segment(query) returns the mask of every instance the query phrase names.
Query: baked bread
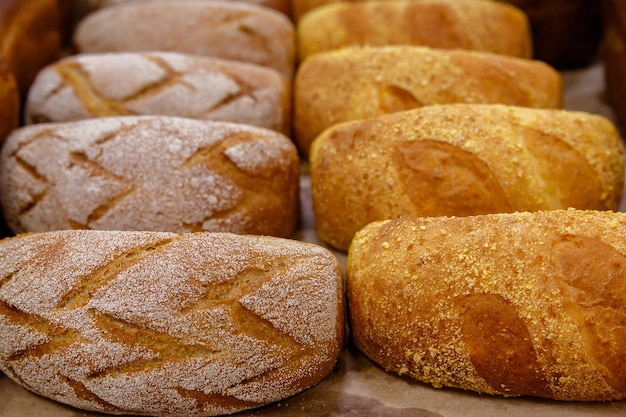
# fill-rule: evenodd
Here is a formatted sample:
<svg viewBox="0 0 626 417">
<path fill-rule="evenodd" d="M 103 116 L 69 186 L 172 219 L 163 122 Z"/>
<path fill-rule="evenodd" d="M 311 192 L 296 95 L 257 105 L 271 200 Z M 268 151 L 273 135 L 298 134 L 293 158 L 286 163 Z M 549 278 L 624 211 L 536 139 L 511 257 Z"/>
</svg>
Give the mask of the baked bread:
<svg viewBox="0 0 626 417">
<path fill-rule="evenodd" d="M 20 94 L 15 77 L 9 68 L 5 60 L 0 57 L 0 145 L 4 142 L 5 138 L 16 128 L 19 126 L 21 109 L 20 98 Z"/>
<path fill-rule="evenodd" d="M 344 326 L 342 274 L 334 254 L 321 247 L 292 240 L 267 237 L 212 233 L 171 234 L 154 232 L 60 231 L 25 235 L 0 241 L 1 272 L 0 303 L 0 369 L 22 386 L 38 394 L 86 410 L 110 413 L 161 416 L 209 416 L 233 413 L 283 399 L 313 385 L 331 372 L 342 344 Z"/>
<path fill-rule="evenodd" d="M 39 73 L 29 93 L 25 111 L 25 123 L 46 122 L 62 122 L 95 117 L 126 115 L 146 115 L 155 114 L 242 123 L 276 130 L 286 134 L 290 133 L 290 86 L 286 78 L 273 69 L 246 63 L 188 54 L 152 52 L 84 54 L 70 56 L 47 67 Z"/>
<path fill-rule="evenodd" d="M 362 352 L 385 369 L 432 384 L 507 396 L 529 395 L 569 401 L 605 401 L 623 399 L 626 392 L 626 326 L 623 318 L 626 314 L 626 213 L 594 211 L 559 210 L 533 213 L 497 214 L 467 217 L 406 218 L 372 223 L 356 234 L 347 259 L 347 293 L 352 337 Z"/>
<path fill-rule="evenodd" d="M 620 136 L 612 123 L 604 117 L 573 111 L 525 108 L 500 105 L 451 104 L 433 106 L 335 125 L 324 132 L 313 142 L 310 158 L 312 200 L 317 231 L 322 239 L 338 249 L 346 250 L 356 232 L 372 221 L 412 215 L 421 216 L 463 216 L 488 213 L 561 209 L 572 207 L 581 209 L 618 210 L 624 184 L 624 153 Z"/>
<path fill-rule="evenodd" d="M 225 0 L 228 1 L 240 1 L 274 9 L 288 15 L 290 14 L 289 0 Z M 88 0 L 88 8 L 92 11 L 103 8 L 140 1 L 149 1 L 147 0 Z M 158 0 L 150 0 L 154 2 Z M 210 2 L 214 0 L 206 0 Z"/>
<path fill-rule="evenodd" d="M 308 154 L 311 142 L 325 129 L 337 123 L 435 104 L 462 103 L 494 103 L 543 108 L 560 108 L 563 103 L 563 92 L 560 74 L 544 63 L 497 54 L 456 49 L 445 50 L 403 45 L 377 47 L 350 47 L 314 54 L 302 63 L 295 77 L 294 92 L 294 133 L 296 141 L 304 154 Z"/>
<path fill-rule="evenodd" d="M 179 52 L 242 61 L 274 68 L 290 79 L 294 72 L 295 36 L 294 24 L 284 14 L 268 8 L 237 2 L 181 0 L 134 2 L 114 7 L 105 8 L 89 14 L 80 21 L 73 38 L 78 53 L 160 51 Z"/>
<path fill-rule="evenodd" d="M 383 1 L 337 2 L 318 7 L 301 17 L 297 26 L 297 38 L 300 61 L 315 53 L 347 46 L 378 46 L 398 44 L 405 44 L 448 49 L 455 48 L 484 51 L 525 58 L 532 57 L 532 41 L 527 18 L 523 12 L 513 6 L 504 3 L 484 1 L 438 0 L 407 0 Z"/>
<path fill-rule="evenodd" d="M 25 97 L 29 87 L 37 73 L 41 68 L 58 58 L 60 54 L 61 46 L 59 7 L 57 0 L 2 0 L 0 4 L 0 54 L 6 61 L 10 70 L 15 76 L 22 97 Z"/>
<path fill-rule="evenodd" d="M 161 116 L 126 116 L 53 124 L 30 125 L 16 130 L 7 140 L 0 156 L 0 199 L 8 225 L 14 233 L 70 229 L 147 230 L 180 232 L 215 231 L 245 234 L 262 234 L 286 237 L 293 232 L 298 217 L 299 159 L 295 146 L 290 139 L 277 132 L 246 125 Z"/>
<path fill-rule="evenodd" d="M 611 105 L 622 129 L 626 128 L 626 83 L 624 79 L 624 74 L 626 74 L 626 3 L 618 0 L 603 0 L 602 5 L 604 28 L 604 36 L 602 50 L 604 77 L 607 98 Z"/>
</svg>

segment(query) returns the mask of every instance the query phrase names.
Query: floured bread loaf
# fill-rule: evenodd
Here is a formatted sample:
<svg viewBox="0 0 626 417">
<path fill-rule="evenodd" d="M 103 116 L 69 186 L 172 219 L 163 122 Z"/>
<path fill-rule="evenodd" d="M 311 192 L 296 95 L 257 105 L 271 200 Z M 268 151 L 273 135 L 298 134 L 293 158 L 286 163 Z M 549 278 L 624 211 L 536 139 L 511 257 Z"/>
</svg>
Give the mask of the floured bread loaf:
<svg viewBox="0 0 626 417">
<path fill-rule="evenodd" d="M 245 125 L 160 116 L 129 117 L 91 119 L 65 123 L 30 125 L 16 130 L 7 140 L 0 159 L 0 198 L 8 225 L 16 233 L 65 229 L 151 230 L 180 232 L 207 231 L 224 231 L 245 234 L 263 234 L 286 237 L 292 233 L 298 217 L 299 160 L 296 149 L 290 139 L 277 132 Z"/>
<path fill-rule="evenodd" d="M 230 60 L 176 53 L 137 53 L 86 54 L 70 56 L 47 67 L 39 73 L 29 93 L 25 111 L 26 122 L 61 122 L 96 117 L 124 115 L 146 115 L 155 114 L 242 123 L 268 128 L 288 134 L 290 129 L 290 85 L 284 76 L 270 68 Z"/>
<path fill-rule="evenodd" d="M 242 1 L 260 6 L 272 8 L 285 14 L 289 14 L 289 0 L 225 0 L 228 1 Z M 119 5 L 140 1 L 158 1 L 156 0 L 88 0 L 88 5 L 90 10 L 96 10 L 101 8 Z M 205 0 L 209 2 L 214 0 Z"/>
<path fill-rule="evenodd" d="M 379 46 L 397 44 L 419 45 L 445 49 L 456 48 L 484 51 L 525 58 L 530 58 L 532 54 L 532 41 L 527 17 L 522 11 L 508 4 L 488 1 L 434 0 L 421 0 L 373 1 L 359 2 L 340 2 L 324 5 L 308 12 L 299 20 L 297 30 L 298 49 L 300 61 L 317 52 L 351 46 Z"/>
<path fill-rule="evenodd" d="M 614 125 L 604 117 L 580 112 L 493 105 L 452 104 L 433 106 L 335 125 L 324 132 L 313 142 L 310 158 L 311 188 L 316 227 L 320 237 L 338 249 L 347 249 L 355 232 L 373 221 L 412 215 L 423 216 L 463 216 L 488 213 L 561 209 L 572 207 L 583 209 L 618 210 L 622 195 L 624 171 L 624 153 L 621 139 Z"/>
<path fill-rule="evenodd" d="M 233 413 L 277 401 L 314 385 L 331 372 L 342 344 L 344 329 L 342 277 L 336 257 L 320 246 L 279 238 L 212 233 L 177 234 L 149 232 L 59 231 L 24 235 L 0 242 L 0 369 L 19 384 L 35 393 L 83 409 L 109 413 L 163 416 L 209 416 Z"/>
<path fill-rule="evenodd" d="M 78 52 L 89 53 L 145 51 L 162 51 L 177 52 L 229 59 L 261 65 L 276 69 L 288 78 L 293 75 L 295 50 L 295 32 L 293 23 L 284 14 L 268 8 L 237 2 L 181 0 L 135 2 L 99 10 L 89 14 L 81 20 L 74 34 L 73 40 Z"/>
<path fill-rule="evenodd" d="M 460 103 L 498 103 L 528 107 L 549 108 L 561 108 L 563 94 L 560 74 L 544 63 L 497 54 L 456 49 L 446 50 L 401 45 L 376 47 L 349 47 L 315 54 L 301 64 L 295 77 L 294 92 L 294 134 L 301 151 L 307 154 L 313 139 L 327 128 L 337 123 L 435 104 Z"/>
<path fill-rule="evenodd" d="M 594 211 L 559 210 L 547 212 L 485 215 L 461 218 L 408 218 L 372 223 L 357 234 L 350 249 L 347 262 L 347 290 L 352 338 L 361 351 L 387 370 L 412 377 L 439 387 L 445 386 L 509 396 L 527 395 L 574 401 L 618 400 L 624 398 L 626 391 L 626 324 L 626 213 Z"/>
</svg>

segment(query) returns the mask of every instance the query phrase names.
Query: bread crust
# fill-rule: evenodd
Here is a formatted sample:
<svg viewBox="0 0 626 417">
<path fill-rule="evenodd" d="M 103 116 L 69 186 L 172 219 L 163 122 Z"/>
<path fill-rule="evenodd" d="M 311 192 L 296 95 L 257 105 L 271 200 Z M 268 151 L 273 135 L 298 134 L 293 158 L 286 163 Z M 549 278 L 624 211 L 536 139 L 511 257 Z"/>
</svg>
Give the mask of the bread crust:
<svg viewBox="0 0 626 417">
<path fill-rule="evenodd" d="M 463 216 L 488 213 L 561 209 L 572 207 L 581 209 L 618 210 L 622 195 L 624 171 L 624 152 L 621 138 L 614 125 L 604 117 L 581 112 L 494 105 L 453 104 L 430 106 L 336 125 L 328 129 L 313 142 L 310 158 L 312 199 L 317 231 L 322 239 L 338 249 L 347 250 L 354 233 L 370 222 L 409 215 L 428 216 Z"/>
<path fill-rule="evenodd" d="M 425 105 L 457 103 L 497 103 L 537 108 L 560 108 L 563 104 L 563 90 L 560 74 L 545 63 L 485 52 L 462 50 L 445 50 L 403 45 L 376 47 L 349 47 L 315 54 L 301 64 L 295 77 L 294 90 L 294 135 L 301 151 L 307 155 L 312 141 L 325 129 L 337 123 L 421 107 Z"/>
<path fill-rule="evenodd" d="M 163 0 L 131 3 L 102 9 L 89 14 L 80 21 L 73 38 L 77 51 L 82 53 L 159 51 L 178 52 L 236 60 L 269 67 L 277 70 L 289 79 L 293 76 L 295 49 L 295 31 L 293 23 L 284 14 L 268 8 L 237 2 L 209 2 L 181 0 Z"/>
<path fill-rule="evenodd" d="M 3 109 L 0 113 L 0 145 L 2 145 L 7 136 L 15 129 L 19 126 L 20 120 L 20 92 L 14 75 L 9 69 L 5 60 L 0 57 L 0 109 Z"/>
<path fill-rule="evenodd" d="M 25 120 L 27 124 L 41 122 L 63 122 L 95 117 L 138 115 L 164 115 L 242 123 L 272 129 L 288 135 L 290 131 L 290 85 L 287 79 L 278 72 L 270 68 L 230 60 L 176 53 L 156 52 L 148 53 L 125 53 L 81 54 L 64 58 L 47 67 L 40 72 L 29 92 L 25 110 Z"/>
<path fill-rule="evenodd" d="M 86 410 L 110 413 L 169 416 L 209 416 L 233 413 L 283 399 L 316 384 L 332 370 L 342 343 L 344 328 L 342 275 L 337 260 L 331 252 L 319 246 L 285 239 L 217 233 L 196 233 L 178 234 L 151 232 L 60 231 L 25 235 L 0 241 L 1 272 L 0 277 L 0 369 L 22 386 L 40 395 Z"/>
<path fill-rule="evenodd" d="M 626 391 L 626 351 L 623 343 L 626 333 L 623 318 L 626 314 L 626 214 L 604 211 L 557 210 L 548 212 L 499 214 L 454 218 L 442 217 L 397 219 L 372 223 L 358 233 L 351 246 L 347 263 L 347 292 L 352 338 L 364 353 L 387 370 L 412 377 L 439 387 L 445 386 L 508 396 L 528 395 L 571 401 L 603 401 L 623 399 Z"/>
<path fill-rule="evenodd" d="M 276 10 L 285 14 L 285 15 L 289 15 L 290 3 L 288 0 L 242 0 L 245 2 L 259 6 L 266 7 Z M 164 1 L 162 0 L 88 0 L 89 10 L 94 11 L 105 7 L 109 7 L 126 4 L 139 1 Z M 228 1 L 242 1 L 240 0 L 225 0 Z M 206 0 L 209 1 L 213 0 Z"/>
<path fill-rule="evenodd" d="M 378 46 L 396 44 L 404 44 L 426 46 L 444 49 L 457 48 L 490 52 L 525 58 L 532 57 L 532 46 L 528 20 L 525 14 L 515 7 L 508 4 L 488 1 L 428 0 L 415 1 L 411 0 L 388 1 L 373 0 L 362 2 L 343 2 L 331 3 L 314 9 L 307 13 L 298 21 L 297 30 L 298 53 L 300 61 L 315 53 L 347 46 Z"/>
<path fill-rule="evenodd" d="M 8 225 L 14 233 L 69 229 L 146 230 L 179 232 L 212 231 L 289 236 L 294 230 L 298 216 L 299 200 L 299 160 L 297 151 L 290 139 L 277 132 L 240 124 L 161 116 L 128 116 L 93 119 L 65 123 L 32 125 L 18 129 L 7 139 L 0 161 L 0 197 Z"/>
</svg>

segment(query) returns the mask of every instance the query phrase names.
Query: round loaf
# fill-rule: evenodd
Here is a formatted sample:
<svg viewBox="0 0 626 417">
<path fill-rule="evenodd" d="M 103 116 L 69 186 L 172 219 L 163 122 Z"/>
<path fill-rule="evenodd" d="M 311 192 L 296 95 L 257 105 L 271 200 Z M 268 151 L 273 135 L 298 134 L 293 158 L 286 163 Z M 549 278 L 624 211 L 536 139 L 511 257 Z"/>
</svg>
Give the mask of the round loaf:
<svg viewBox="0 0 626 417">
<path fill-rule="evenodd" d="M 341 347 L 344 331 L 342 274 L 335 255 L 320 246 L 279 238 L 212 233 L 177 234 L 152 232 L 59 231 L 24 235 L 0 242 L 0 369 L 19 384 L 35 393 L 82 409 L 109 413 L 184 417 L 228 414 L 278 401 L 314 385 L 331 372 Z"/>
<path fill-rule="evenodd" d="M 392 112 L 416 108 L 426 105 L 456 103 L 498 103 L 528 107 L 547 108 L 558 108 L 562 106 L 563 94 L 560 74 L 542 62 L 483 52 L 456 49 L 444 50 L 413 46 L 396 45 L 377 47 L 350 47 L 314 54 L 302 63 L 295 77 L 294 92 L 294 135 L 302 153 L 308 154 L 311 142 L 325 129 L 340 122 L 376 116 Z"/>
<path fill-rule="evenodd" d="M 430 106 L 336 125 L 323 132 L 313 143 L 310 156 L 311 188 L 316 227 L 321 238 L 338 249 L 347 250 L 354 233 L 373 221 L 412 215 L 421 216 L 460 216 L 504 212 L 548 210 L 573 207 L 581 209 L 617 210 L 621 201 L 624 177 L 624 152 L 621 138 L 614 125 L 606 118 L 581 112 L 482 104 L 452 104 Z"/>
<path fill-rule="evenodd" d="M 228 1 L 242 1 L 260 6 L 272 8 L 285 14 L 289 14 L 289 0 L 225 0 Z M 109 7 L 140 1 L 164 1 L 162 0 L 88 0 L 88 8 L 92 11 L 105 7 Z M 214 0 L 206 0 L 210 2 Z"/>
<path fill-rule="evenodd" d="M 25 123 L 46 122 L 62 122 L 95 117 L 126 115 L 166 115 L 249 124 L 279 131 L 288 135 L 290 128 L 290 86 L 284 76 L 270 68 L 230 60 L 176 53 L 158 52 L 146 53 L 125 53 L 82 54 L 70 56 L 47 67 L 39 73 L 29 92 L 25 110 Z"/>
<path fill-rule="evenodd" d="M 484 51 L 525 58 L 530 58 L 532 54 L 532 41 L 527 17 L 522 11 L 511 5 L 498 2 L 483 1 L 435 0 L 399 0 L 395 1 L 374 0 L 361 2 L 340 2 L 327 4 L 309 11 L 298 21 L 297 32 L 298 52 L 300 61 L 315 53 L 350 46 L 379 46 L 397 44 L 419 45 L 445 49 L 456 48 Z"/>
<path fill-rule="evenodd" d="M 495 214 L 467 217 L 406 218 L 372 223 L 357 234 L 350 249 L 347 262 L 347 293 L 352 337 L 361 351 L 387 370 L 432 384 L 508 396 L 528 395 L 571 401 L 603 401 L 623 399 L 626 393 L 626 296 L 626 213 L 595 211 L 558 210 L 538 213 Z"/>
<path fill-rule="evenodd" d="M 286 237 L 294 230 L 298 215 L 299 201 L 299 160 L 296 149 L 290 139 L 277 132 L 245 125 L 160 116 L 127 116 L 25 126 L 15 131 L 7 140 L 0 157 L 0 198 L 8 225 L 14 233 L 70 229 L 147 230 L 181 232 L 206 231 L 224 231 L 245 234 L 263 234 Z"/>
<path fill-rule="evenodd" d="M 86 53 L 148 51 L 161 51 L 178 52 L 236 60 L 266 66 L 277 70 L 290 79 L 294 72 L 295 36 L 294 24 L 284 14 L 268 8 L 240 2 L 207 2 L 191 0 L 164 0 L 135 2 L 101 9 L 89 14 L 81 20 L 74 34 L 73 42 L 78 52 Z"/>
</svg>

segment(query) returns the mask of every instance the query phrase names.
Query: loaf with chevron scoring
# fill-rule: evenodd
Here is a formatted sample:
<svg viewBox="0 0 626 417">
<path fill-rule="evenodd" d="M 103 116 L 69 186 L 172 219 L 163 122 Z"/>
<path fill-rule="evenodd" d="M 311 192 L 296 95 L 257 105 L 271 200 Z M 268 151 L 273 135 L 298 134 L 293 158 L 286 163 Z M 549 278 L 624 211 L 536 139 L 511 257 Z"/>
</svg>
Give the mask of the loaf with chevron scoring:
<svg viewBox="0 0 626 417">
<path fill-rule="evenodd" d="M 85 53 L 145 51 L 162 51 L 177 52 L 230 59 L 266 66 L 277 70 L 288 78 L 293 75 L 295 51 L 295 29 L 293 23 L 282 13 L 269 8 L 240 2 L 222 2 L 187 0 L 164 0 L 135 2 L 101 9 L 85 16 L 79 23 L 74 33 L 73 40 L 77 52 Z"/>
<path fill-rule="evenodd" d="M 295 228 L 299 204 L 299 159 L 295 146 L 289 138 L 275 131 L 239 124 L 162 116 L 127 116 L 101 118 L 62 123 L 45 123 L 23 127 L 15 131 L 7 140 L 0 156 L 0 197 L 7 222 L 14 233 L 70 229 L 145 230 L 180 232 L 211 231 L 289 236 Z"/>
<path fill-rule="evenodd" d="M 581 112 L 547 109 L 536 109 L 492 104 L 451 104 L 432 106 L 339 124 L 329 128 L 314 140 L 310 153 L 311 188 L 316 227 L 320 237 L 337 248 L 346 250 L 355 232 L 373 221 L 412 215 L 423 216 L 462 216 L 502 212 L 549 210 L 573 207 L 581 209 L 618 210 L 622 195 L 624 171 L 624 151 L 620 136 L 614 125 L 604 117 Z"/>
<path fill-rule="evenodd" d="M 243 123 L 272 129 L 287 134 L 290 128 L 290 85 L 284 76 L 272 69 L 252 64 L 203 56 L 164 52 L 138 53 L 113 53 L 73 55 L 54 63 L 40 72 L 29 92 L 25 113 L 26 123 L 45 122 L 61 122 L 105 116 L 154 114 Z"/>
<path fill-rule="evenodd" d="M 432 384 L 436 387 L 454 387 L 491 394 L 510 396 L 528 395 L 570 401 L 606 401 L 623 399 L 626 394 L 626 239 L 626 214 L 606 211 L 580 211 L 571 209 L 529 213 L 492 214 L 466 217 L 405 218 L 372 223 L 360 231 L 353 240 L 347 263 L 347 291 L 352 335 L 357 346 L 368 356 L 387 370 Z"/>
<path fill-rule="evenodd" d="M 232 413 L 277 401 L 314 385 L 331 372 L 342 344 L 344 329 L 342 276 L 338 262 L 331 252 L 319 246 L 280 238 L 214 233 L 187 233 L 87 231 L 81 230 L 26 234 L 0 242 L 0 369 L 19 384 L 35 393 L 82 409 L 109 413 L 169 416 L 208 416 Z"/>
</svg>

